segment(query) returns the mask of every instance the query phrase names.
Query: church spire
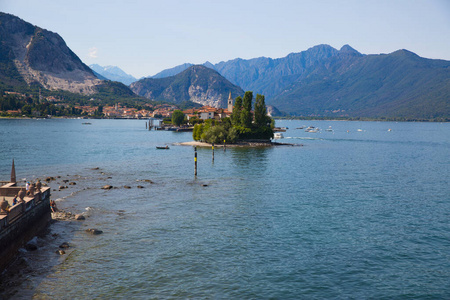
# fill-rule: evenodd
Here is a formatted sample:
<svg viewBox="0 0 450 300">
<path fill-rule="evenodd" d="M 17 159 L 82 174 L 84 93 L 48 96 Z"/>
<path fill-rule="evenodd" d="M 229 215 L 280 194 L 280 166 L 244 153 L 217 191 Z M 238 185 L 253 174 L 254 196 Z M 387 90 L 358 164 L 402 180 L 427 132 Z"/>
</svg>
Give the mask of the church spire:
<svg viewBox="0 0 450 300">
<path fill-rule="evenodd" d="M 233 100 L 231 96 L 231 92 L 230 90 L 228 101 L 228 106 L 227 108 L 230 113 L 232 113 L 233 107 Z"/>
</svg>

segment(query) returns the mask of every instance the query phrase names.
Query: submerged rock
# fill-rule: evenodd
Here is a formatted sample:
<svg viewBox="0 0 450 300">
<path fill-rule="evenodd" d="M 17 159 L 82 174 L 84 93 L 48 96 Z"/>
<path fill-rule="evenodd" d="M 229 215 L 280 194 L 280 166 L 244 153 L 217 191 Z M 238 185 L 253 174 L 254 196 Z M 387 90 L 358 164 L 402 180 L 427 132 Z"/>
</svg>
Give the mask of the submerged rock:
<svg viewBox="0 0 450 300">
<path fill-rule="evenodd" d="M 103 231 L 96 229 L 88 229 L 84 230 L 88 233 L 89 233 L 93 235 L 98 235 L 103 233 Z"/>
<path fill-rule="evenodd" d="M 75 220 L 85 220 L 85 216 L 81 214 L 77 214 L 76 216 L 75 214 Z"/>
<path fill-rule="evenodd" d="M 59 248 L 64 249 L 66 249 L 70 247 L 70 246 L 67 242 L 63 242 L 59 247 Z"/>
<path fill-rule="evenodd" d="M 38 249 L 37 244 L 33 241 L 28 242 L 25 246 L 25 249 L 28 251 L 34 251 Z"/>
</svg>

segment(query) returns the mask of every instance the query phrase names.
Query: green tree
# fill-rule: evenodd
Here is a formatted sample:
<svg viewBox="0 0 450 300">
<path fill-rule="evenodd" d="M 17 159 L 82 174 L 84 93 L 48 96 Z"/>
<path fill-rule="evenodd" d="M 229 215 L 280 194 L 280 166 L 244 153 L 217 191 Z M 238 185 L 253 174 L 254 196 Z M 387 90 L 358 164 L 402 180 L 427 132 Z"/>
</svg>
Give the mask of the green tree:
<svg viewBox="0 0 450 300">
<path fill-rule="evenodd" d="M 239 95 L 235 100 L 234 107 L 233 105 L 233 110 L 231 118 L 233 120 L 231 120 L 233 125 L 237 126 L 241 124 L 241 119 L 240 115 L 242 110 L 242 99 Z"/>
<path fill-rule="evenodd" d="M 183 112 L 179 110 L 174 110 L 172 114 L 172 124 L 179 126 L 183 123 L 185 116 Z"/>
<path fill-rule="evenodd" d="M 196 124 L 194 125 L 193 134 L 193 139 L 197 141 L 201 140 L 201 137 L 203 133 L 204 125 L 202 124 Z"/>
<path fill-rule="evenodd" d="M 251 111 L 252 107 L 252 103 L 253 95 L 251 91 L 247 91 L 244 95 L 242 106 L 241 118 L 241 125 L 245 126 L 246 127 L 251 127 L 252 121 L 252 115 Z"/>
<path fill-rule="evenodd" d="M 215 144 L 223 143 L 224 139 L 225 141 L 227 137 L 227 132 L 224 128 L 223 126 L 217 125 L 210 128 L 210 129 L 203 133 L 203 135 L 202 139 L 207 142 L 210 143 L 217 143 Z"/>
<path fill-rule="evenodd" d="M 265 126 L 269 126 L 271 121 L 271 118 L 267 116 L 267 112 L 265 102 L 265 98 L 263 95 L 257 94 L 254 107 L 255 123 L 257 127 Z"/>
</svg>

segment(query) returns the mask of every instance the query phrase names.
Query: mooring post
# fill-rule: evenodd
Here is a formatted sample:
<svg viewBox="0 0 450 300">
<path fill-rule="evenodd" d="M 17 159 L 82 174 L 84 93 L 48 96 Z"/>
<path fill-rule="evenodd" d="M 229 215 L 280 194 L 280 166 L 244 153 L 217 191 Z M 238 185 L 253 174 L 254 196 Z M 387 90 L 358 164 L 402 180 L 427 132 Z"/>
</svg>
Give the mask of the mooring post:
<svg viewBox="0 0 450 300">
<path fill-rule="evenodd" d="M 147 120 L 145 123 L 146 128 L 147 130 Z"/>
<path fill-rule="evenodd" d="M 212 162 L 214 162 L 214 143 L 212 143 Z"/>
<path fill-rule="evenodd" d="M 224 147 L 224 153 L 226 150 L 226 140 L 224 140 L 224 144 L 223 149 Z"/>
<path fill-rule="evenodd" d="M 194 157 L 195 167 L 195 171 L 194 175 L 197 176 L 197 147 L 194 148 L 195 152 Z"/>
</svg>

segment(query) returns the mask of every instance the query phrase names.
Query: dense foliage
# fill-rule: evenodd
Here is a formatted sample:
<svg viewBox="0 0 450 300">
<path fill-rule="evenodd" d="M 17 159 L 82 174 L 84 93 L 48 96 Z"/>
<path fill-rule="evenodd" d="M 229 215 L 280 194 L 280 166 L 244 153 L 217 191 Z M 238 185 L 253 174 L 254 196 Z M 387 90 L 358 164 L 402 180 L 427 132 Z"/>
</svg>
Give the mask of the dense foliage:
<svg viewBox="0 0 450 300">
<path fill-rule="evenodd" d="M 172 119 L 171 117 L 172 124 L 174 124 L 176 126 L 180 126 L 183 122 L 185 118 L 185 116 L 183 112 L 179 110 L 174 110 L 172 114 Z"/>
<path fill-rule="evenodd" d="M 201 140 L 210 143 L 233 143 L 239 140 L 270 140 L 273 136 L 273 123 L 271 118 L 267 114 L 264 96 L 257 93 L 254 110 L 254 117 L 253 119 L 252 106 L 253 92 L 247 91 L 242 99 L 240 96 L 236 98 L 231 118 L 226 118 L 220 121 L 212 120 L 206 120 L 204 124 L 195 124 L 193 132 L 193 140 Z"/>
</svg>

